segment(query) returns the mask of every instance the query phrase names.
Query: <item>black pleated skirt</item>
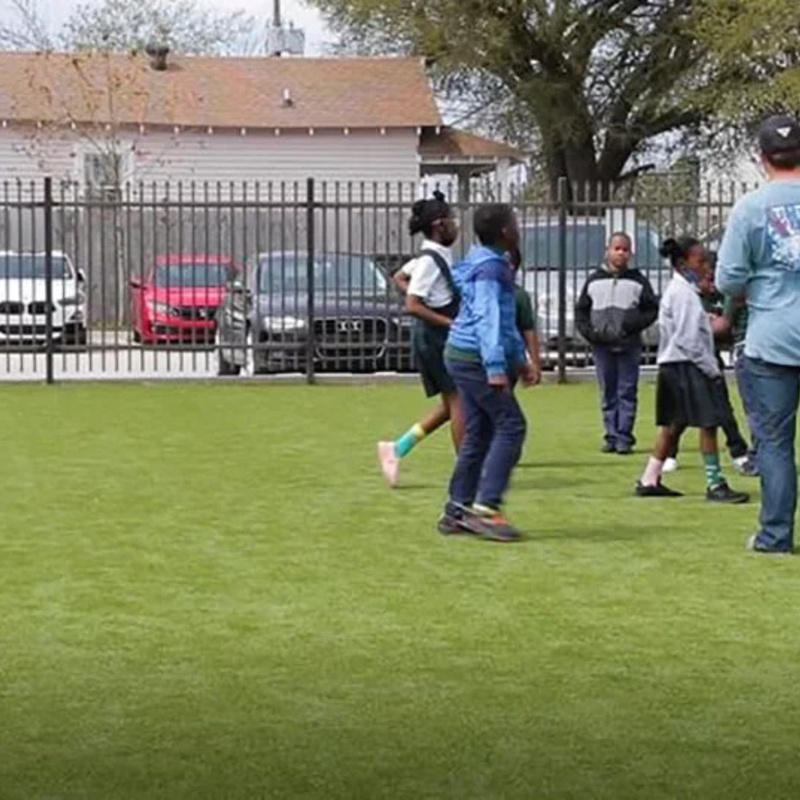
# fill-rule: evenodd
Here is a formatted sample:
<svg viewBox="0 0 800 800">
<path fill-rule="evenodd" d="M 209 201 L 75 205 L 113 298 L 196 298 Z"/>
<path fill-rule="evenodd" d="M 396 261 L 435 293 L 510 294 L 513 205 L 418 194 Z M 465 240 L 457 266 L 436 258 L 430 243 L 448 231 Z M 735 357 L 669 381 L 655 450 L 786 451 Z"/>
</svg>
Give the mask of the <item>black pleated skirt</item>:
<svg viewBox="0 0 800 800">
<path fill-rule="evenodd" d="M 694 364 L 689 361 L 659 365 L 656 398 L 656 424 L 661 427 L 678 426 L 697 428 L 706 428 L 719 427 L 724 420 L 724 408 L 722 407 L 719 381 L 724 379 L 712 380 Z"/>
</svg>

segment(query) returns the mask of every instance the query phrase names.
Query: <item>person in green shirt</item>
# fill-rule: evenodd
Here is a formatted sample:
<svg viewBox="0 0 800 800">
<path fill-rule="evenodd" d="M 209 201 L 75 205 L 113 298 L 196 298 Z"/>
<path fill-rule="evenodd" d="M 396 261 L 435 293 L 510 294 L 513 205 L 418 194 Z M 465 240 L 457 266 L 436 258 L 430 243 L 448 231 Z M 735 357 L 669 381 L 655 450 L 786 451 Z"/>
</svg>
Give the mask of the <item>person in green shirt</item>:
<svg viewBox="0 0 800 800">
<path fill-rule="evenodd" d="M 749 459 L 757 472 L 758 469 L 758 443 L 757 422 L 752 385 L 752 379 L 748 371 L 747 360 L 744 353 L 748 319 L 748 308 L 743 298 L 733 298 L 727 297 L 723 309 L 723 318 L 726 324 L 728 334 L 732 340 L 733 350 L 734 370 L 737 386 L 750 430 L 751 443 Z"/>
<path fill-rule="evenodd" d="M 517 284 L 515 288 L 516 318 L 517 327 L 525 342 L 527 353 L 537 375 L 536 384 L 541 381 L 541 353 L 537 330 L 537 322 L 530 296 L 523 286 Z"/>
</svg>

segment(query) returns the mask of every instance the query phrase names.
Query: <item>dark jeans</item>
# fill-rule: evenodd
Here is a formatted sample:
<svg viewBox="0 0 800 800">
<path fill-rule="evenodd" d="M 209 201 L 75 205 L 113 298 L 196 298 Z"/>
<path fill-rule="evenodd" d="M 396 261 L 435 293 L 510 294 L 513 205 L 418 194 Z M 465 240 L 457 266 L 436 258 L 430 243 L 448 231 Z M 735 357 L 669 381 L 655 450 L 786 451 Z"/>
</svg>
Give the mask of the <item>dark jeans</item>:
<svg viewBox="0 0 800 800">
<path fill-rule="evenodd" d="M 800 368 L 775 365 L 756 359 L 747 358 L 746 370 L 751 381 L 751 395 L 753 402 L 759 440 L 759 462 L 761 489 L 760 527 L 758 545 L 771 550 L 788 551 L 793 549 L 794 526 L 797 503 L 797 469 L 795 461 L 795 442 L 798 407 L 800 400 Z"/>
<path fill-rule="evenodd" d="M 735 459 L 748 455 L 749 450 L 748 443 L 740 431 L 731 402 L 726 381 L 722 380 L 715 382 L 715 387 L 718 393 L 717 403 L 724 414 L 723 422 L 721 426 L 726 438 L 726 446 L 731 457 Z M 677 458 L 679 451 L 679 439 L 670 454 L 670 458 Z M 684 434 L 682 429 L 680 435 Z"/>
<path fill-rule="evenodd" d="M 636 418 L 638 399 L 638 387 L 641 357 L 641 349 L 636 347 L 619 350 L 603 346 L 595 346 L 594 351 L 596 373 L 601 392 L 601 403 L 606 442 L 613 446 L 631 447 L 635 444 L 634 429 Z"/>
<path fill-rule="evenodd" d="M 459 450 L 456 466 L 451 480 L 449 494 L 451 503 L 466 506 L 476 503 L 499 508 L 509 484 L 511 474 L 520 457 L 526 433 L 526 420 L 512 391 L 493 388 L 488 384 L 486 372 L 481 364 L 449 360 L 445 363 L 455 383 L 462 405 L 465 421 L 465 435 Z"/>
<path fill-rule="evenodd" d="M 735 375 L 738 389 L 750 431 L 750 459 L 757 467 L 758 461 L 759 438 L 757 428 L 757 420 L 755 412 L 755 403 L 753 393 L 753 380 L 748 369 L 748 361 L 744 354 L 744 349 L 741 345 L 735 352 L 734 363 Z"/>
</svg>

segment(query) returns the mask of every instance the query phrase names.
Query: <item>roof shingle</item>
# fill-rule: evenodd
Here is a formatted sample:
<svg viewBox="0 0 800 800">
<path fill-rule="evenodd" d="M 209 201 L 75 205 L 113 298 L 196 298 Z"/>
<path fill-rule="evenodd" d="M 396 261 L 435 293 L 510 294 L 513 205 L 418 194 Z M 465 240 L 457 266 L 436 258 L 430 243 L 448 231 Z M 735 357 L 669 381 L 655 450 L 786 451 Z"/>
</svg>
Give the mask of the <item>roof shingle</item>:
<svg viewBox="0 0 800 800">
<path fill-rule="evenodd" d="M 356 59 L 336 58 L 238 58 L 170 56 L 168 69 L 162 73 L 151 69 L 147 56 L 97 53 L 57 54 L 0 53 L 0 119 L 52 124 L 95 124 L 267 129 L 320 128 L 399 128 L 437 126 L 442 122 L 422 60 L 395 58 Z M 285 90 L 292 104 L 283 103 Z"/>
</svg>

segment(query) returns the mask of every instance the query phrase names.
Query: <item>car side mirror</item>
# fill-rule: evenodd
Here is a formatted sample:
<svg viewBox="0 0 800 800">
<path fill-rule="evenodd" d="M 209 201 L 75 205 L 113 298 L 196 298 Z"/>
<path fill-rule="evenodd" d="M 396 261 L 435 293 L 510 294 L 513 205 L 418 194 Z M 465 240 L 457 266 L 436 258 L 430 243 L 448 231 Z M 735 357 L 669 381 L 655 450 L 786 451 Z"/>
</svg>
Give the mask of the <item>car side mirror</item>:
<svg viewBox="0 0 800 800">
<path fill-rule="evenodd" d="M 87 281 L 85 272 L 81 268 L 77 268 L 76 273 L 77 281 L 80 283 L 85 284 Z"/>
<path fill-rule="evenodd" d="M 136 289 L 140 289 L 142 286 L 142 282 L 138 279 L 131 279 L 129 282 L 130 287 Z"/>
</svg>

